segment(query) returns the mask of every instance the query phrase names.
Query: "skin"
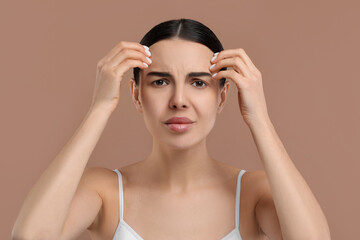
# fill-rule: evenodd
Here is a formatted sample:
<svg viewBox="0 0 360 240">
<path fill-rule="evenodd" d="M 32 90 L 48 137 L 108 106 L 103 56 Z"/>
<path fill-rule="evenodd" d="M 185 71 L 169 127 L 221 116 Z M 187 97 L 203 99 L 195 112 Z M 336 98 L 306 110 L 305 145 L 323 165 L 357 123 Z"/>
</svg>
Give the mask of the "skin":
<svg viewBox="0 0 360 240">
<path fill-rule="evenodd" d="M 222 78 L 230 79 L 237 88 L 240 112 L 254 139 L 264 171 L 246 172 L 242 178 L 241 185 L 239 230 L 243 239 L 262 239 L 266 236 L 271 239 L 312 240 L 330 240 L 330 232 L 325 216 L 311 190 L 287 153 L 268 115 L 262 83 L 262 76 L 243 49 L 227 49 L 220 52 L 215 59 L 210 59 L 213 53 L 203 45 L 178 39 L 159 42 L 151 46 L 153 63 L 147 68 L 140 61 L 146 61 L 144 48 L 139 43 L 121 42 L 99 61 L 92 106 L 80 126 L 69 141 L 54 159 L 33 187 L 25 200 L 12 232 L 13 239 L 49 239 L 55 236 L 59 239 L 73 239 L 85 229 L 90 231 L 92 239 L 112 239 L 119 222 L 118 178 L 114 171 L 104 168 L 92 168 L 83 170 L 111 114 L 116 108 L 120 94 L 120 83 L 124 72 L 131 66 L 141 66 L 141 83 L 138 88 L 131 80 L 132 97 L 139 112 L 143 115 L 145 123 L 153 138 L 153 150 L 144 160 L 121 168 L 124 190 L 124 221 L 145 239 L 221 239 L 234 229 L 236 178 L 240 170 L 212 158 L 206 148 L 206 139 L 224 105 L 229 87 L 229 82 L 220 90 L 218 80 Z M 171 132 L 163 122 L 173 116 L 187 116 L 195 122 L 190 130 L 182 134 Z M 154 86 L 146 75 L 151 70 L 170 72 L 174 77 L 165 79 L 165 85 Z M 189 71 L 199 71 L 218 74 L 213 77 L 203 77 L 202 81 L 209 84 L 197 86 L 199 79 L 184 78 Z M 218 71 L 224 67 L 229 67 L 227 71 Z"/>
<path fill-rule="evenodd" d="M 140 70 L 140 83 L 137 87 L 134 79 L 130 79 L 130 89 L 136 109 L 142 114 L 147 128 L 153 136 L 153 151 L 143 160 L 119 169 L 123 176 L 124 194 L 124 219 L 143 239 L 165 239 L 175 235 L 181 239 L 210 239 L 219 240 L 233 230 L 235 225 L 235 195 L 237 179 L 240 169 L 223 163 L 211 157 L 206 145 L 206 138 L 214 126 L 217 116 L 221 113 L 229 93 L 230 81 L 226 81 L 224 87 L 220 89 L 219 80 L 208 76 L 185 78 L 189 72 L 205 72 L 212 74 L 209 68 L 212 64 L 210 60 L 214 53 L 204 45 L 180 39 L 161 40 L 150 46 L 152 64 L 148 68 Z M 239 229 L 243 239 L 264 239 L 264 235 L 256 221 L 255 208 L 263 190 L 264 176 L 263 171 L 247 171 L 242 178 L 241 188 Z M 104 205 L 95 221 L 88 229 L 93 239 L 112 238 L 118 224 L 118 182 L 116 173 L 103 169 L 103 175 L 96 178 L 103 182 L 99 186 Z M 193 128 L 183 133 L 174 133 L 163 123 L 172 116 L 185 116 L 194 121 Z M 151 71 L 172 73 L 173 78 L 168 77 L 146 76 Z"/>
<path fill-rule="evenodd" d="M 161 188 L 171 192 L 185 194 L 200 185 L 207 179 L 211 179 L 217 165 L 209 154 L 206 144 L 206 138 L 214 126 L 217 116 L 221 111 L 224 105 L 230 85 L 227 80 L 224 88 L 220 89 L 218 80 L 214 80 L 211 76 L 205 76 L 193 78 L 186 78 L 186 74 L 190 72 L 206 72 L 210 74 L 209 68 L 211 64 L 209 60 L 213 55 L 213 51 L 201 44 L 183 40 L 162 40 L 150 46 L 153 61 L 147 69 L 141 70 L 140 79 L 140 85 L 136 86 L 133 78 L 130 85 L 135 105 L 142 114 L 147 128 L 153 136 L 153 143 L 152 152 L 143 162 L 148 178 L 156 176 L 157 180 L 156 185 Z M 182 133 L 173 133 L 164 122 L 172 116 L 184 116 L 194 121 L 192 129 Z M 172 73 L 173 77 L 164 78 L 156 76 L 145 76 L 152 71 Z M 163 81 L 156 80 L 163 79 Z"/>
<path fill-rule="evenodd" d="M 229 80 L 221 90 L 218 81 L 222 78 L 230 79 L 237 87 L 239 108 L 244 121 L 249 127 L 265 170 L 248 172 L 243 175 L 241 186 L 240 211 L 240 231 L 243 239 L 291 239 L 330 239 L 330 233 L 326 218 L 308 185 L 289 157 L 268 115 L 262 82 L 262 76 L 243 49 L 230 49 L 221 51 L 215 60 L 210 60 L 213 56 L 213 52 L 203 45 L 181 39 L 161 40 L 150 47 L 152 63 L 140 72 L 140 85 L 136 86 L 133 78 L 130 83 L 130 88 L 136 108 L 143 116 L 147 128 L 153 136 L 153 150 L 144 160 L 119 169 L 123 175 L 124 193 L 124 221 L 145 239 L 164 239 L 174 235 L 182 239 L 221 239 L 234 228 L 234 209 L 236 178 L 240 170 L 212 158 L 206 148 L 206 138 L 213 128 L 216 118 L 225 104 L 229 87 Z M 112 237 L 118 224 L 118 212 L 114 213 L 114 209 L 118 209 L 117 174 L 112 172 L 101 178 L 108 187 L 101 193 L 105 208 L 101 210 L 97 220 L 89 229 L 94 239 Z M 172 116 L 185 116 L 196 122 L 189 131 L 182 133 L 173 133 L 163 123 Z M 208 84 L 203 88 L 196 84 L 193 78 L 185 78 L 186 74 L 193 71 L 217 73 L 215 77 L 197 77 L 196 81 L 200 80 Z M 170 72 L 174 78 L 146 77 L 149 71 Z M 151 84 L 160 79 L 159 87 Z M 229 67 L 226 71 L 218 71 L 224 67 Z M 213 64 L 217 64 L 212 69 L 208 68 Z"/>
</svg>

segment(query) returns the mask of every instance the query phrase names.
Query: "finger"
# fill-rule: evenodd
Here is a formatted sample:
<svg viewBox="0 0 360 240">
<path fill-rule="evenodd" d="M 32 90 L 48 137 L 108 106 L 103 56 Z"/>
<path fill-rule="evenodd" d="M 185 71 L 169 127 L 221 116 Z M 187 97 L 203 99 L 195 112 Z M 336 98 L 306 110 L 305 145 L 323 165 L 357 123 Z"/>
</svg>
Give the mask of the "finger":
<svg viewBox="0 0 360 240">
<path fill-rule="evenodd" d="M 138 67 L 142 69 L 144 69 L 148 68 L 142 61 L 133 59 L 127 59 L 122 62 L 122 63 L 117 66 L 116 65 L 114 70 L 116 74 L 120 74 L 121 75 L 127 71 L 128 69 Z"/>
<path fill-rule="evenodd" d="M 257 69 L 251 60 L 245 52 L 245 50 L 241 48 L 236 48 L 238 49 L 227 49 L 219 52 L 219 53 L 215 59 L 210 62 L 215 63 L 222 59 L 230 58 L 232 57 L 239 56 L 245 63 L 249 68 L 251 71 L 255 71 Z"/>
<path fill-rule="evenodd" d="M 120 41 L 114 48 L 110 50 L 108 54 L 99 61 L 98 66 L 102 67 L 101 66 L 108 62 L 119 52 L 123 49 L 126 48 L 130 48 L 138 51 L 148 56 L 151 56 L 151 54 L 149 50 L 149 55 L 146 51 L 144 46 L 139 43 L 133 42 L 124 41 Z"/>
<path fill-rule="evenodd" d="M 243 77 L 238 73 L 234 70 L 230 69 L 231 70 L 226 70 L 217 72 L 215 76 L 211 78 L 213 78 L 215 80 L 219 80 L 223 78 L 230 79 L 233 81 L 238 88 L 244 88 L 244 84 L 245 78 Z"/>
<path fill-rule="evenodd" d="M 255 65 L 253 63 L 249 56 L 247 55 L 244 49 L 240 48 L 239 51 L 242 58 L 248 67 L 252 70 L 253 70 L 257 69 Z"/>
<path fill-rule="evenodd" d="M 144 54 L 138 51 L 131 49 L 126 49 L 123 49 L 112 58 L 107 64 L 108 65 L 111 67 L 117 66 L 118 65 L 126 59 L 131 59 L 142 60 L 140 61 L 147 63 L 149 66 L 152 62 L 152 60 Z"/>
<path fill-rule="evenodd" d="M 221 69 L 225 67 L 231 67 L 237 72 L 245 77 L 249 77 L 250 75 L 250 71 L 243 61 L 238 57 L 234 57 L 232 58 L 228 58 L 219 60 L 210 70 L 212 72 L 217 72 Z"/>
</svg>

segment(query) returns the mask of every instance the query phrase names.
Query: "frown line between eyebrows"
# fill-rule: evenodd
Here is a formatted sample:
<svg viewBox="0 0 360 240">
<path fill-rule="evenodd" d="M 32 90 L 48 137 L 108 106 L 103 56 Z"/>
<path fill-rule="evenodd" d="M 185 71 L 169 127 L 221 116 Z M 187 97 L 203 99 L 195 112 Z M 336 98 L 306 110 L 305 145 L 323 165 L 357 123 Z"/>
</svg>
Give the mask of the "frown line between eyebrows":
<svg viewBox="0 0 360 240">
<path fill-rule="evenodd" d="M 173 78 L 172 74 L 171 74 L 168 72 L 162 72 L 152 71 L 148 73 L 147 72 L 146 77 L 150 76 L 167 77 Z M 194 77 L 201 77 L 203 76 L 212 77 L 212 75 L 210 73 L 206 72 L 191 72 L 186 75 L 187 78 Z"/>
</svg>

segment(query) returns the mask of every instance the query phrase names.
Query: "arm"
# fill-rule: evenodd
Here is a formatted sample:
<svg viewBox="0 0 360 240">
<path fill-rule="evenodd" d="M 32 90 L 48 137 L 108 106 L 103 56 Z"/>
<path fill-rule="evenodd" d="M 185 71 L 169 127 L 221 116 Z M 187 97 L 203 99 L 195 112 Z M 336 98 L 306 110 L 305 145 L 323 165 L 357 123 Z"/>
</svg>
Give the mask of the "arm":
<svg viewBox="0 0 360 240">
<path fill-rule="evenodd" d="M 71 138 L 39 178 L 36 183 L 30 190 L 25 199 L 19 214 L 13 227 L 12 235 L 12 239 L 54 239 L 54 236 L 60 236 L 66 220 L 70 206 L 89 158 L 110 116 L 110 112 L 99 109 L 90 109 L 82 123 Z M 91 197 L 91 203 L 96 204 L 86 211 L 92 211 L 86 214 L 84 209 L 84 221 L 91 221 L 85 217 L 93 218 L 96 215 L 101 203 L 101 199 L 94 190 L 87 187 L 83 187 L 79 189 L 82 193 L 84 199 L 86 196 Z M 89 182 L 90 174 L 86 174 L 83 179 L 84 183 Z M 82 183 L 81 186 L 86 186 Z"/>
<path fill-rule="evenodd" d="M 269 119 L 250 125 L 250 129 L 260 155 L 261 160 L 265 170 L 263 189 L 264 193 L 262 197 L 259 201 L 256 208 L 256 216 L 262 231 L 272 239 L 282 239 L 279 235 L 280 226 L 283 239 L 302 240 L 305 239 L 310 240 L 314 239 L 319 240 L 326 240 L 330 239 L 330 232 L 326 218 L 320 206 L 303 177 L 296 168 L 286 151 L 271 122 Z"/>
<path fill-rule="evenodd" d="M 223 78 L 229 78 L 234 82 L 238 89 L 238 99 L 240 110 L 245 122 L 249 127 L 256 144 L 263 165 L 265 169 L 265 175 L 263 175 L 263 195 L 257 203 L 256 210 L 256 214 L 260 227 L 265 234 L 275 239 L 282 239 L 279 237 L 280 227 L 282 236 L 285 239 L 297 240 L 308 240 L 317 239 L 326 240 L 330 239 L 330 233 L 326 218 L 313 194 L 304 179 L 294 165 L 287 153 L 270 120 L 268 115 L 262 80 L 262 75 L 242 48 L 236 49 L 227 49 L 220 52 L 210 60 L 213 64 L 209 69 L 217 74 L 212 76 L 214 80 L 219 80 Z M 222 99 L 220 109 L 220 111 L 226 98 L 226 91 L 221 92 Z M 224 67 L 230 67 L 233 69 L 220 71 Z M 223 89 L 228 89 L 228 84 L 226 81 L 226 85 Z"/>
</svg>

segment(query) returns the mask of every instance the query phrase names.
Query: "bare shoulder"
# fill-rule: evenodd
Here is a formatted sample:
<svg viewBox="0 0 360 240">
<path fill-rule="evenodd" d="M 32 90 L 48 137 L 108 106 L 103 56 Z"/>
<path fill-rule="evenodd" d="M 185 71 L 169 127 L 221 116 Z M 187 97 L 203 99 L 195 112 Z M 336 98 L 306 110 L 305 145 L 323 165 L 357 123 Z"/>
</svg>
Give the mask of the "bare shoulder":
<svg viewBox="0 0 360 240">
<path fill-rule="evenodd" d="M 90 167 L 85 169 L 84 174 L 85 174 L 89 175 L 89 179 L 93 179 L 91 184 L 99 194 L 102 198 L 104 200 L 109 197 L 111 198 L 113 197 L 113 193 L 118 191 L 118 176 L 116 172 L 112 169 L 107 168 L 103 167 Z M 136 168 L 135 164 L 130 164 L 117 169 L 121 172 L 124 183 L 123 182 L 124 185 L 127 181 L 126 180 L 128 175 L 132 175 L 130 170 L 134 167 Z"/>
<path fill-rule="evenodd" d="M 95 180 L 108 180 L 108 178 L 112 178 L 114 175 L 114 171 L 110 169 L 103 167 L 89 167 L 84 170 L 84 174 L 86 174 L 90 176 Z M 116 173 L 115 174 L 116 176 Z"/>
<path fill-rule="evenodd" d="M 243 192 L 246 197 L 246 202 L 251 202 L 251 205 L 253 208 L 264 193 L 264 191 L 267 191 L 269 186 L 268 183 L 266 174 L 264 170 L 255 170 L 251 171 L 246 169 L 239 168 L 223 163 L 220 164 L 228 171 L 231 172 L 235 175 L 239 174 L 241 170 L 245 170 L 246 172 L 242 175 L 241 180 L 241 192 Z"/>
<path fill-rule="evenodd" d="M 250 170 L 233 167 L 229 167 L 237 174 L 239 174 L 241 170 L 245 170 L 246 172 L 242 175 L 241 180 L 241 188 L 242 196 L 244 196 L 244 201 L 248 203 L 246 204 L 248 209 L 253 209 L 253 211 L 255 211 L 255 207 L 257 203 L 261 198 L 261 197 L 270 190 L 266 174 L 264 170 L 256 170 L 250 171 Z"/>
<path fill-rule="evenodd" d="M 259 200 L 264 193 L 264 191 L 266 191 L 268 186 L 268 182 L 266 172 L 263 170 L 255 170 L 253 171 L 248 171 L 244 174 L 243 179 L 248 188 L 253 190 L 257 200 Z"/>
<path fill-rule="evenodd" d="M 87 179 L 89 179 L 90 183 L 95 189 L 103 199 L 108 194 L 106 193 L 114 187 L 118 188 L 113 184 L 118 182 L 113 180 L 117 177 L 117 175 L 113 170 L 103 167 L 90 167 L 85 169 L 83 174 L 87 176 Z"/>
<path fill-rule="evenodd" d="M 258 236 L 262 236 L 261 233 L 260 227 L 257 221 L 255 213 L 256 211 L 256 206 L 261 198 L 263 194 L 264 188 L 263 186 L 266 181 L 266 176 L 265 171 L 261 170 L 249 170 L 242 168 L 238 168 L 230 165 L 229 169 L 235 174 L 232 176 L 237 176 L 241 170 L 245 170 L 241 178 L 241 184 L 240 207 L 239 211 L 240 213 L 240 224 L 239 229 L 243 238 L 246 239 L 263 239 Z"/>
<path fill-rule="evenodd" d="M 267 178 L 266 174 L 264 170 L 256 170 L 252 171 L 246 171 L 247 178 L 255 185 L 257 185 L 262 183 L 267 180 Z"/>
<path fill-rule="evenodd" d="M 253 187 L 255 187 L 256 188 L 259 195 L 260 198 L 263 194 L 270 192 L 270 187 L 268 179 L 265 171 L 263 170 L 255 170 L 257 171 L 252 171 L 250 176 Z"/>
</svg>

